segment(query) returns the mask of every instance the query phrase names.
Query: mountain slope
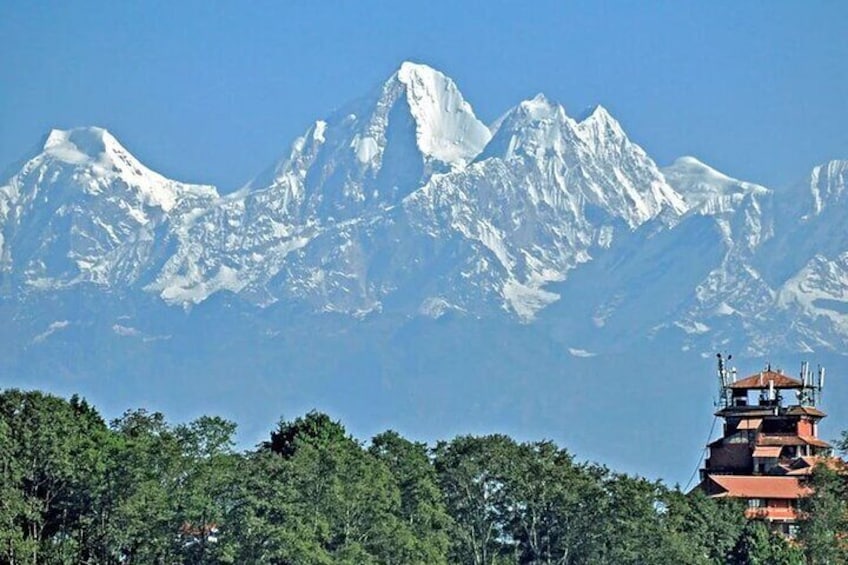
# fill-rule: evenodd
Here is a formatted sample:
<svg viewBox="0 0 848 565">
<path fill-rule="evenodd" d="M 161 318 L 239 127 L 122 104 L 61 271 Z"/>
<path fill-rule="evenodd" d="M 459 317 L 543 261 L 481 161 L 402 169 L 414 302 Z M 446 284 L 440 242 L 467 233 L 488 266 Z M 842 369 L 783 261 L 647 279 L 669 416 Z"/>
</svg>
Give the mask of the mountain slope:
<svg viewBox="0 0 848 565">
<path fill-rule="evenodd" d="M 778 191 L 727 176 L 692 157 L 683 157 L 661 170 L 600 105 L 579 120 L 542 95 L 520 103 L 487 128 L 450 78 L 426 65 L 406 62 L 371 93 L 314 124 L 276 162 L 238 192 L 220 198 L 214 188 L 178 183 L 147 169 L 102 128 L 55 131 L 0 185 L 0 294 L 12 302 L 26 294 L 58 291 L 90 283 L 123 297 L 146 292 L 170 305 L 229 304 L 231 299 L 271 311 L 343 314 L 349 316 L 502 318 L 529 323 L 540 317 L 564 337 L 575 331 L 600 351 L 611 338 L 621 348 L 635 335 L 670 340 L 685 348 L 705 350 L 736 341 L 753 354 L 770 349 L 840 348 L 848 339 L 848 309 L 844 292 L 848 238 L 840 227 L 848 205 L 845 195 L 848 161 L 834 161 L 816 168 L 805 182 Z"/>
<path fill-rule="evenodd" d="M 0 273 L 7 285 L 41 289 L 55 289 L 82 282 L 90 282 L 102 285 L 132 285 L 141 279 L 144 273 L 152 269 L 162 253 L 162 232 L 172 230 L 193 213 L 206 207 L 218 197 L 213 187 L 185 184 L 170 180 L 148 169 L 136 159 L 107 131 L 99 128 L 80 128 L 66 131 L 52 130 L 35 156 L 25 160 L 21 169 L 0 185 Z"/>
<path fill-rule="evenodd" d="M 541 309 L 559 297 L 543 287 L 550 282 L 563 280 L 574 267 L 591 260 L 594 254 L 612 246 L 619 235 L 629 233 L 647 221 L 660 216 L 671 222 L 684 211 L 683 201 L 665 181 L 656 166 L 641 148 L 629 141 L 618 123 L 601 107 L 580 123 L 567 116 L 563 107 L 539 96 L 518 105 L 500 120 L 493 139 L 478 159 L 464 170 L 434 177 L 428 184 L 405 200 L 404 207 L 410 221 L 434 238 L 461 237 L 474 246 L 447 280 L 445 288 L 462 288 L 479 277 L 478 292 L 497 294 L 504 307 L 528 322 Z M 473 305 L 461 300 L 464 309 L 473 309 Z"/>
<path fill-rule="evenodd" d="M 563 108 L 540 97 L 520 104 L 505 116 L 492 139 L 450 79 L 427 66 L 404 63 L 379 90 L 315 125 L 293 144 L 290 153 L 240 192 L 222 200 L 189 228 L 187 237 L 150 288 L 171 302 L 199 302 L 223 287 L 263 305 L 281 300 L 305 302 L 317 311 L 335 311 L 360 315 L 390 306 L 402 312 L 439 315 L 447 309 L 479 314 L 505 310 L 526 320 L 557 297 L 542 288 L 548 282 L 563 279 L 569 270 L 591 258 L 590 248 L 608 248 L 617 230 L 630 231 L 662 213 L 671 221 L 683 212 L 684 204 L 642 149 L 630 142 L 618 123 L 601 107 L 580 123 L 567 116 Z"/>
<path fill-rule="evenodd" d="M 199 302 L 222 287 L 213 280 L 225 277 L 230 283 L 225 287 L 263 305 L 281 299 L 306 300 L 319 310 L 369 311 L 379 304 L 365 281 L 361 280 L 363 252 L 345 233 L 374 221 L 423 184 L 434 173 L 459 168 L 479 153 L 490 137 L 489 129 L 477 119 L 452 80 L 428 66 L 405 62 L 380 88 L 325 120 L 319 120 L 293 144 L 288 154 L 240 191 L 206 213 L 204 219 L 190 228 L 190 240 L 179 248 L 149 289 L 160 293 L 164 299 L 174 302 Z M 300 250 L 315 239 L 310 251 Z M 321 242 L 342 238 L 334 244 Z"/>
</svg>

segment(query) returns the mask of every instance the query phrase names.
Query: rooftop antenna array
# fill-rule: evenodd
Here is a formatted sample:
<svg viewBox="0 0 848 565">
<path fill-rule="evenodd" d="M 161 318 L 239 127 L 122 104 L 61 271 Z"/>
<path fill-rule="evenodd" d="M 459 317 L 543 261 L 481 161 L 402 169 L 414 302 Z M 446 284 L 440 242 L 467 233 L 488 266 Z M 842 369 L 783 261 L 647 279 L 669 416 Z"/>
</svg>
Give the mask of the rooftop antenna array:
<svg viewBox="0 0 848 565">
<path fill-rule="evenodd" d="M 819 365 L 817 371 L 817 378 L 814 377 L 808 362 L 804 361 L 801 366 L 801 377 L 802 387 L 799 396 L 799 403 L 803 406 L 815 406 L 820 405 L 825 376 L 825 368 Z"/>
<path fill-rule="evenodd" d="M 719 381 L 719 397 L 718 404 L 721 409 L 729 407 L 732 402 L 732 390 L 730 386 L 735 380 L 736 371 L 735 368 L 728 368 L 728 363 L 732 360 L 732 355 L 727 354 L 725 358 L 721 353 L 717 353 L 718 370 L 717 370 Z"/>
</svg>

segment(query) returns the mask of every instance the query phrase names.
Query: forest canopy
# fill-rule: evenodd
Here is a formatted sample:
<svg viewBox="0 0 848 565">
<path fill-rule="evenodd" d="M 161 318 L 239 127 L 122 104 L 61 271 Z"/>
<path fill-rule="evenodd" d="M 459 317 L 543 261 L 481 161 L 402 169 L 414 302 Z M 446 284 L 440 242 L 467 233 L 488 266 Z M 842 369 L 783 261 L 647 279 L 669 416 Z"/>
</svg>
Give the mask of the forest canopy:
<svg viewBox="0 0 848 565">
<path fill-rule="evenodd" d="M 815 473 L 816 494 L 804 503 L 810 517 L 802 524 L 799 544 L 770 533 L 762 523 L 743 519 L 743 508 L 735 501 L 710 499 L 697 492 L 686 494 L 662 483 L 619 473 L 598 464 L 579 462 L 565 449 L 549 441 L 518 442 L 505 435 L 463 436 L 429 446 L 388 430 L 365 442 L 353 438 L 339 421 L 315 411 L 292 420 L 281 420 L 260 445 L 244 452 L 235 450 L 236 423 L 206 415 L 186 424 L 170 424 L 162 414 L 137 408 L 107 423 L 93 406 L 75 395 L 67 400 L 40 391 L 0 391 L 0 563 L 106 563 L 445 564 L 588 564 L 847 563 L 844 542 L 847 530 L 845 478 L 823 471 Z"/>
</svg>

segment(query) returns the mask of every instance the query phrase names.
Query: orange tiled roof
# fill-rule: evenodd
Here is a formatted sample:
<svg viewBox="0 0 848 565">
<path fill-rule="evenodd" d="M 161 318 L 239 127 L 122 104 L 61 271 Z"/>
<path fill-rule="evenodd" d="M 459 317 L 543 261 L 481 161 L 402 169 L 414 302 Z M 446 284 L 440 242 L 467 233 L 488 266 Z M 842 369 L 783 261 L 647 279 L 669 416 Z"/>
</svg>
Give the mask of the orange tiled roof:
<svg viewBox="0 0 848 565">
<path fill-rule="evenodd" d="M 829 443 L 813 436 L 799 435 L 800 438 L 807 444 L 816 446 L 821 447 L 831 447 Z"/>
<path fill-rule="evenodd" d="M 747 377 L 731 384 L 729 388 L 736 389 L 760 390 L 769 388 L 769 383 L 772 382 L 775 389 L 794 389 L 802 387 L 802 382 L 776 371 L 767 370 Z"/>
<path fill-rule="evenodd" d="M 809 495 L 812 491 L 807 487 L 802 485 L 798 477 L 772 476 L 711 475 L 708 478 L 723 491 L 714 496 L 718 497 L 778 499 L 796 499 Z"/>
<path fill-rule="evenodd" d="M 779 446 L 755 446 L 753 453 L 753 457 L 764 458 L 775 458 L 779 457 L 782 448 Z"/>
</svg>

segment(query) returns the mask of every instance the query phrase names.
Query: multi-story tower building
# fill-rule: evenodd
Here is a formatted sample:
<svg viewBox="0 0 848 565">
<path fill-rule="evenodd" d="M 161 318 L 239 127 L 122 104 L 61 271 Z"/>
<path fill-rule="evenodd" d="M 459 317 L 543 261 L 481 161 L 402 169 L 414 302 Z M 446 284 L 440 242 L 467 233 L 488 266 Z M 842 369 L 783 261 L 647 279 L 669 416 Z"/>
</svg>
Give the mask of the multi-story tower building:
<svg viewBox="0 0 848 565">
<path fill-rule="evenodd" d="M 700 487 L 711 497 L 726 497 L 744 499 L 747 504 L 746 516 L 764 520 L 774 529 L 790 536 L 794 535 L 799 499 L 810 494 L 806 479 L 817 463 L 830 461 L 831 445 L 818 438 L 819 421 L 827 415 L 818 408 L 824 383 L 824 371 L 821 367 L 814 378 L 805 362 L 799 380 L 769 368 L 737 381 L 735 369 L 729 369 L 724 358 L 718 355 L 718 370 L 720 393 L 716 417 L 723 420 L 723 436 L 708 445 L 709 452 L 702 470 Z"/>
</svg>

